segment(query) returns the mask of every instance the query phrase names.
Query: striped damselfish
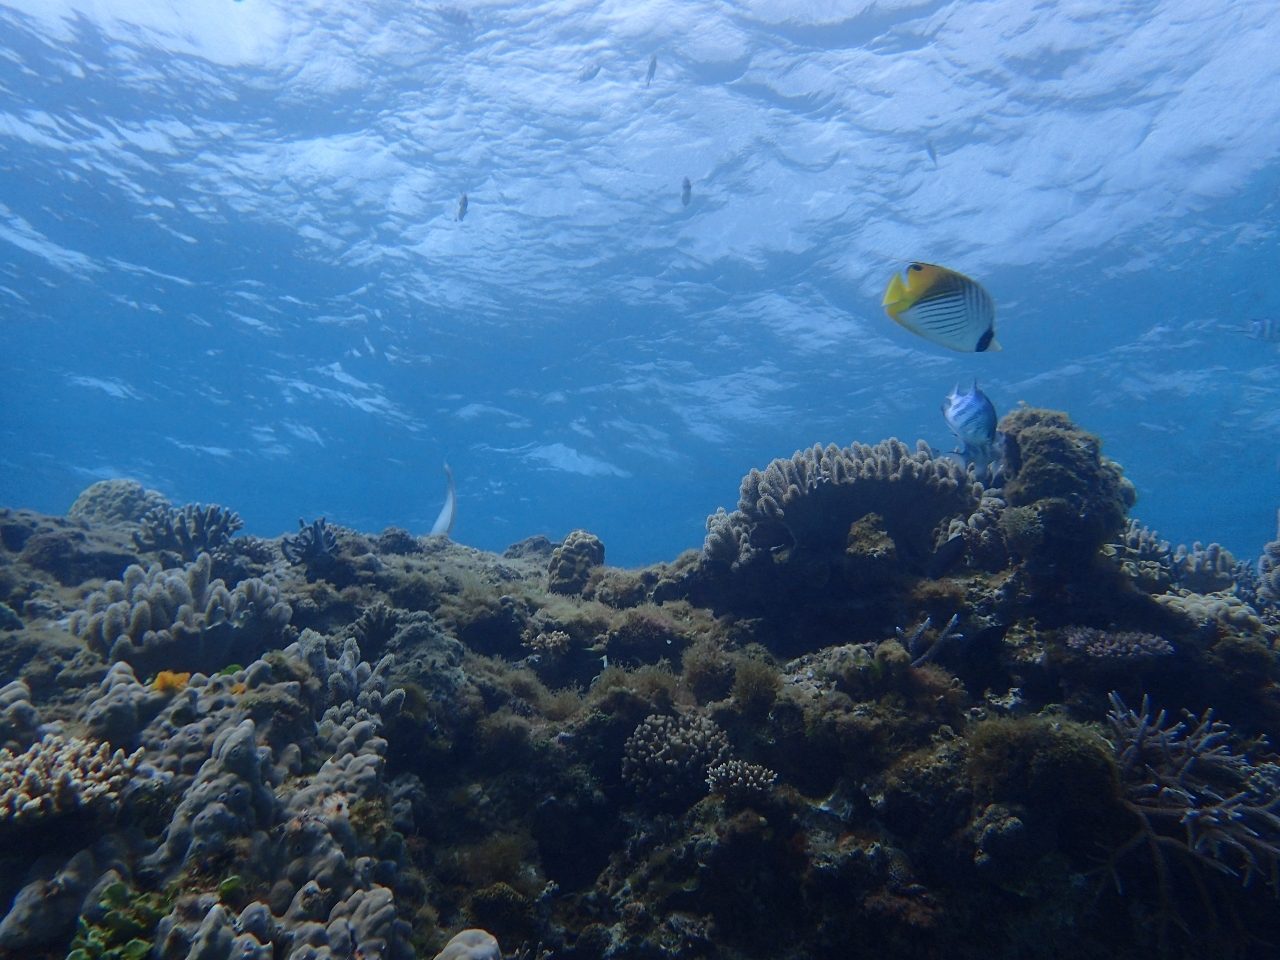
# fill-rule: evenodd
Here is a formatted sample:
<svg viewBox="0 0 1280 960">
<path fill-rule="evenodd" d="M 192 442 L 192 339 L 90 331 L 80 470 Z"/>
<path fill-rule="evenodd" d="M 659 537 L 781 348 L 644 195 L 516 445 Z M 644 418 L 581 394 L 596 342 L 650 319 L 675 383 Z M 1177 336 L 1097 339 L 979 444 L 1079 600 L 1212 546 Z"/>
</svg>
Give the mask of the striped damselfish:
<svg viewBox="0 0 1280 960">
<path fill-rule="evenodd" d="M 997 432 L 997 413 L 990 399 L 979 389 L 975 378 L 970 389 L 963 393 L 957 385 L 943 401 L 942 412 L 947 426 L 961 443 L 960 464 L 974 464 L 981 482 L 990 484 L 1001 462 L 1002 444 Z"/>
<path fill-rule="evenodd" d="M 978 388 L 976 378 L 968 392 L 961 392 L 958 384 L 944 400 L 942 410 L 946 424 L 962 445 L 964 454 L 972 459 L 992 446 L 996 437 L 997 416 L 994 406 L 988 397 Z"/>
<path fill-rule="evenodd" d="M 885 292 L 882 305 L 890 318 L 913 333 L 953 350 L 967 352 L 995 351 L 1002 349 L 994 337 L 994 303 L 985 289 L 969 277 L 944 267 L 912 261 L 902 275 L 895 273 Z"/>
</svg>

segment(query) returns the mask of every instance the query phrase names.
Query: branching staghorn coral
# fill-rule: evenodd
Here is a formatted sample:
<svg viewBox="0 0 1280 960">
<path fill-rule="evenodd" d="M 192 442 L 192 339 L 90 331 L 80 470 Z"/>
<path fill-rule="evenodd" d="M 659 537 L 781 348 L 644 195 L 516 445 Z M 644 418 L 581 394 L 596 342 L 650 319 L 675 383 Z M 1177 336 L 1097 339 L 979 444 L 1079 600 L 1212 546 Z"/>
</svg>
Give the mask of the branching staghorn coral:
<svg viewBox="0 0 1280 960">
<path fill-rule="evenodd" d="M 932 625 L 932 617 L 927 617 L 909 634 L 902 628 L 895 628 L 897 638 L 912 659 L 911 663 L 912 667 L 918 667 L 933 659 L 949 644 L 955 642 L 963 642 L 964 635 L 954 630 L 959 621 L 959 614 L 953 614 L 942 630 L 931 641 L 927 636 L 927 632 Z"/>
<path fill-rule="evenodd" d="M 293 565 L 302 564 L 306 566 L 310 580 L 321 577 L 336 564 L 339 548 L 336 536 L 328 527 L 323 516 L 309 524 L 299 518 L 299 533 L 291 537 L 287 536 L 282 538 L 280 548 L 283 555 Z"/>
<path fill-rule="evenodd" d="M 189 562 L 197 559 L 201 553 L 214 553 L 226 547 L 234 533 L 243 526 L 243 521 L 237 513 L 215 504 L 206 505 L 194 503 L 176 509 L 166 506 L 158 506 L 149 511 L 142 519 L 142 531 L 133 535 L 134 542 L 139 550 L 148 552 L 173 551 Z"/>
<path fill-rule="evenodd" d="M 1111 692 L 1108 720 L 1112 733 L 1110 740 L 1120 772 L 1124 806 L 1137 818 L 1134 834 L 1113 853 L 1109 863 L 1114 877 L 1116 864 L 1133 849 L 1147 848 L 1165 899 L 1169 882 L 1169 855 L 1214 872 L 1234 877 L 1247 887 L 1260 875 L 1275 889 L 1280 889 L 1280 768 L 1273 764 L 1257 764 L 1232 749 L 1230 725 L 1214 720 L 1211 708 L 1198 719 L 1188 712 L 1183 720 L 1169 722 L 1163 709 L 1152 717 L 1149 699 L 1145 696 L 1138 712 L 1128 708 L 1117 693 Z"/>
</svg>

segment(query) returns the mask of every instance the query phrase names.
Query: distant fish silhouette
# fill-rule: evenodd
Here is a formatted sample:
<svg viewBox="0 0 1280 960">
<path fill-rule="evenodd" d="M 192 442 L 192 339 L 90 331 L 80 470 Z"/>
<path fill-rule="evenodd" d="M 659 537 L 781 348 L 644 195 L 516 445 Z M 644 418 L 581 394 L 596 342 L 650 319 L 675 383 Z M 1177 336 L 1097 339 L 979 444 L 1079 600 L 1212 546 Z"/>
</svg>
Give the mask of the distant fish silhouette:
<svg viewBox="0 0 1280 960">
<path fill-rule="evenodd" d="M 935 168 L 938 166 L 938 156 L 934 145 L 931 139 L 926 139 L 926 151 Z"/>
<path fill-rule="evenodd" d="M 456 515 L 456 497 L 454 479 L 451 469 L 446 462 L 443 467 L 447 478 L 447 488 L 445 501 L 431 529 L 430 534 L 450 536 L 453 528 Z"/>
<path fill-rule="evenodd" d="M 583 67 L 578 76 L 578 83 L 584 83 L 589 81 L 599 74 L 601 68 L 599 63 L 592 63 Z"/>
<path fill-rule="evenodd" d="M 1270 343 L 1280 343 L 1280 320 L 1273 318 L 1249 319 L 1243 327 L 1226 327 L 1227 330 L 1244 334 L 1252 339 Z"/>
<path fill-rule="evenodd" d="M 443 20 L 459 27 L 468 27 L 472 26 L 472 21 L 469 15 L 465 10 L 455 6 L 443 5 L 437 5 L 434 9 L 436 14 Z"/>
<path fill-rule="evenodd" d="M 455 221 L 460 222 L 464 219 L 468 208 L 468 195 L 464 192 L 460 197 L 458 203 Z"/>
<path fill-rule="evenodd" d="M 658 60 L 655 52 L 651 57 L 648 66 L 646 77 L 645 86 L 648 87 L 655 76 L 657 67 Z"/>
<path fill-rule="evenodd" d="M 691 181 L 687 176 L 682 179 L 681 198 L 682 205 L 687 207 L 691 200 Z"/>
</svg>

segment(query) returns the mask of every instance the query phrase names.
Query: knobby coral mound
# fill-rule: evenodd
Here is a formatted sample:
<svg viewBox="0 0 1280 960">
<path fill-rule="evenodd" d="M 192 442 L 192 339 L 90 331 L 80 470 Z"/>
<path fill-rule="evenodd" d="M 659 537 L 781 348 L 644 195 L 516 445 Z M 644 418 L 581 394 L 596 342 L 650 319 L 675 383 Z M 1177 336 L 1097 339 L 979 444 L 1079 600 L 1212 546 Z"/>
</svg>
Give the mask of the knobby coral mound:
<svg viewBox="0 0 1280 960">
<path fill-rule="evenodd" d="M 1037 571 L 1049 568 L 1059 573 L 1090 566 L 1100 546 L 1124 531 L 1127 511 L 1137 499 L 1133 486 L 1114 462 L 1102 456 L 1098 438 L 1078 428 L 1064 413 L 1026 407 L 1011 412 L 999 424 L 1005 436 L 1006 462 L 1003 494 L 1008 506 L 1005 515 L 1006 535 L 1011 547 Z"/>
<path fill-rule="evenodd" d="M 40 727 L 38 711 L 31 702 L 32 694 L 29 686 L 24 680 L 19 679 L 12 681 L 0 688 L 0 748 L 6 748 L 12 751 L 20 751 L 37 739 Z"/>
<path fill-rule="evenodd" d="M 548 563 L 549 589 L 554 593 L 569 595 L 580 594 L 586 587 L 592 571 L 604 562 L 604 546 L 598 537 L 584 530 L 574 530 L 565 538 L 564 542 L 553 549 Z"/>
<path fill-rule="evenodd" d="M 138 481 L 123 479 L 110 479 L 96 482 L 81 492 L 67 512 L 69 518 L 92 524 L 141 523 L 148 514 L 169 509 L 170 505 L 167 499 L 156 490 L 147 490 Z"/>
</svg>

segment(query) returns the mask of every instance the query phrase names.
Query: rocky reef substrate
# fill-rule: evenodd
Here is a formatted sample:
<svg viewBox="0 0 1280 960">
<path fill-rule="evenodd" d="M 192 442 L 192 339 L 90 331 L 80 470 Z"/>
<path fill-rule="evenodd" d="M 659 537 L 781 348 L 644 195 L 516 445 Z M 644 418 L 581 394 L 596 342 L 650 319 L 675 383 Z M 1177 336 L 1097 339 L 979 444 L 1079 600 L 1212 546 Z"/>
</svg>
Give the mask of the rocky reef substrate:
<svg viewBox="0 0 1280 960">
<path fill-rule="evenodd" d="M 988 489 L 954 462 L 896 441 L 805 449 L 744 477 L 737 508 L 712 514 L 703 548 L 643 570 L 609 567 L 604 543 L 586 531 L 520 542 L 500 556 L 392 528 L 372 536 L 314 520 L 278 540 L 239 536 L 240 518 L 222 506 L 175 505 L 127 480 L 94 484 L 63 518 L 0 509 L 0 956 L 177 960 L 458 957 L 678 958 L 1263 956 L 1280 938 L 1280 761 L 1271 746 L 1280 727 L 1280 538 L 1247 564 L 1214 545 L 1172 548 L 1128 516 L 1135 493 L 1096 439 L 1056 412 L 1022 408 L 1004 419 L 1009 454 L 1002 486 Z"/>
</svg>

